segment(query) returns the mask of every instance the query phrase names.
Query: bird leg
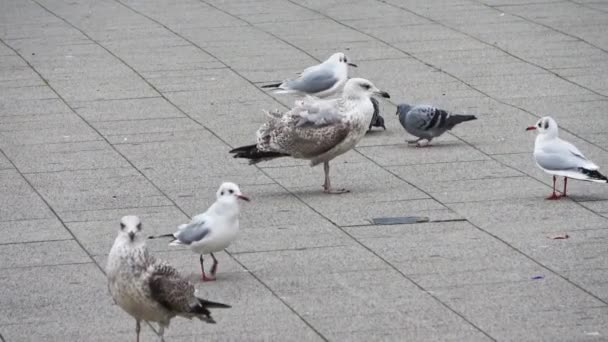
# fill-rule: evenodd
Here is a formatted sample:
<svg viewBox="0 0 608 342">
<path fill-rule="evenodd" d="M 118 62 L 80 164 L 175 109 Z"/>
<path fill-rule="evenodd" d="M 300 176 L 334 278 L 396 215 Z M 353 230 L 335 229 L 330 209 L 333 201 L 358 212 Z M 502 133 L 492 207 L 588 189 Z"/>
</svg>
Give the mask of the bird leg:
<svg viewBox="0 0 608 342">
<path fill-rule="evenodd" d="M 567 188 L 567 181 L 568 177 L 564 177 L 564 189 L 562 195 L 562 197 L 567 197 L 567 192 L 566 194 Z"/>
<path fill-rule="evenodd" d="M 325 181 L 323 185 L 324 188 L 324 192 L 330 194 L 341 194 L 350 192 L 349 190 L 345 189 L 339 189 L 335 190 L 331 188 L 331 184 L 329 174 L 329 162 L 324 162 Z"/>
<path fill-rule="evenodd" d="M 139 342 L 140 339 L 139 339 L 141 327 L 140 325 L 140 321 L 138 320 L 136 320 L 136 325 L 135 329 L 136 333 L 136 342 Z"/>
<path fill-rule="evenodd" d="M 205 274 L 203 262 L 203 255 L 201 254 L 199 259 L 200 261 L 202 275 L 201 277 L 201 281 L 205 282 L 207 281 L 211 281 L 215 280 L 215 277 L 212 276 L 210 277 Z M 214 259 L 215 261 L 215 258 Z"/>
<path fill-rule="evenodd" d="M 160 342 L 165 342 L 164 337 L 164 326 L 160 324 L 159 325 L 159 329 L 157 333 L 157 336 L 160 338 Z"/>
<path fill-rule="evenodd" d="M 552 194 L 548 197 L 545 199 L 550 200 L 555 200 L 560 199 L 561 196 L 557 195 L 555 188 L 556 184 L 557 177 L 555 176 L 553 176 L 553 190 Z"/>
<path fill-rule="evenodd" d="M 210 271 L 212 276 L 215 276 L 217 270 L 218 262 L 213 253 L 210 253 L 211 256 L 213 260 L 213 264 L 211 269 Z"/>
</svg>

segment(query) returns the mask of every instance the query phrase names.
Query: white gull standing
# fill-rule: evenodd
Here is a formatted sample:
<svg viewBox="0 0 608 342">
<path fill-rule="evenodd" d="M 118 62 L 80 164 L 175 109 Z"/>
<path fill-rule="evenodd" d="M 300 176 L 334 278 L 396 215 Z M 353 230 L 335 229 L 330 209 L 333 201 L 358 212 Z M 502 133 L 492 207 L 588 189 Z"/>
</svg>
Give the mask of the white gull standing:
<svg viewBox="0 0 608 342">
<path fill-rule="evenodd" d="M 239 199 L 249 201 L 249 198 L 242 194 L 239 188 L 236 184 L 230 182 L 226 182 L 221 184 L 216 193 L 216 201 L 203 213 L 193 217 L 189 223 L 180 225 L 175 233 L 149 237 L 150 239 L 162 237 L 172 237 L 171 246 L 181 245 L 185 245 L 190 247 L 192 251 L 200 255 L 199 259 L 202 275 L 201 277 L 202 281 L 210 281 L 215 280 L 218 262 L 213 253 L 224 250 L 236 239 L 239 229 Z M 213 264 L 210 270 L 211 276 L 206 275 L 204 270 L 203 257 L 204 254 L 210 254 L 213 260 Z"/>
<path fill-rule="evenodd" d="M 323 185 L 325 193 L 343 193 L 349 191 L 344 189 L 334 190 L 331 186 L 329 174 L 329 161 L 355 147 L 365 134 L 374 113 L 374 107 L 370 99 L 372 95 L 378 95 L 390 99 L 389 93 L 380 90 L 369 81 L 361 78 L 353 78 L 348 80 L 340 97 L 335 99 L 319 99 L 310 96 L 301 101 L 296 101 L 295 107 L 284 113 L 267 113 L 271 118 L 257 130 L 257 144 L 244 146 L 233 149 L 229 152 L 234 154 L 234 158 L 245 158 L 250 160 L 250 165 L 262 161 L 289 156 L 294 158 L 310 160 L 311 166 L 324 163 L 325 181 Z"/>
<path fill-rule="evenodd" d="M 106 270 L 109 290 L 115 302 L 119 306 L 136 320 L 136 342 L 140 339 L 141 321 L 155 322 L 159 324 L 158 336 L 164 342 L 164 331 L 169 325 L 172 318 L 176 316 L 180 316 L 191 319 L 197 318 L 208 323 L 215 323 L 208 309 L 213 308 L 230 308 L 224 304 L 212 302 L 196 297 L 193 285 L 180 275 L 177 270 L 168 264 L 157 260 L 149 254 L 145 244 L 145 238 L 141 236 L 142 225 L 140 219 L 136 216 L 126 216 L 121 219 L 119 232 L 112 247 L 108 258 Z"/>
<path fill-rule="evenodd" d="M 599 172 L 599 167 L 583 155 L 575 146 L 568 142 L 563 140 L 558 137 L 558 126 L 556 122 L 553 118 L 546 116 L 537 121 L 536 125 L 528 127 L 526 130 L 537 130 L 538 134 L 535 141 L 534 153 L 534 157 L 537 164 L 543 171 L 553 175 L 553 193 L 546 199 L 553 200 L 566 196 L 567 178 L 604 183 L 608 183 L 608 178 Z M 557 176 L 564 176 L 564 189 L 561 195 L 557 194 L 555 188 Z"/>
<path fill-rule="evenodd" d="M 340 91 L 348 78 L 348 66 L 358 67 L 355 64 L 349 63 L 347 58 L 343 53 L 339 52 L 332 55 L 322 63 L 306 68 L 297 79 L 289 79 L 279 83 L 262 86 L 262 88 L 275 88 L 277 94 L 292 94 L 290 93 L 313 95 L 321 98 L 333 95 Z"/>
</svg>

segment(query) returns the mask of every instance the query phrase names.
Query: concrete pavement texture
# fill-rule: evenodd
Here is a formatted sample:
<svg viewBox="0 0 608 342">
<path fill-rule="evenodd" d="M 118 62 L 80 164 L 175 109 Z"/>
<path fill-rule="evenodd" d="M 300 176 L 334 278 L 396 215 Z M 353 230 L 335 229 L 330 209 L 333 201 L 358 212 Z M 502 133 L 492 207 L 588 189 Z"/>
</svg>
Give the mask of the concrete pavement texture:
<svg viewBox="0 0 608 342">
<path fill-rule="evenodd" d="M 477 0 L 436 1 L 418 0 L 179 0 L 0 0 L 0 309 L 0 341 L 133 341 L 135 321 L 110 300 L 103 268 L 123 214 L 139 215 L 148 234 L 168 233 L 213 202 L 215 191 L 222 181 L 234 181 L 254 200 L 242 206 L 240 237 L 223 253 L 216 254 L 220 262 L 217 282 L 199 283 L 198 258 L 187 249 L 169 248 L 165 241 L 150 241 L 149 249 L 191 277 L 202 297 L 232 304 L 232 309 L 215 311 L 216 326 L 177 318 L 165 335 L 169 341 L 608 341 L 608 185 L 571 181 L 568 199 L 546 202 L 552 179 L 533 164 L 532 152 L 535 134 L 524 129 L 549 114 L 561 125 L 561 134 L 607 171 L 608 163 L 608 2 L 599 0 Z M 265 120 L 262 110 L 291 106 L 293 98 L 262 90 L 258 86 L 287 78 L 340 50 L 359 66 L 350 75 L 367 78 L 392 95 L 390 101 L 380 101 L 388 130 L 369 132 L 356 149 L 332 161 L 332 185 L 353 191 L 336 197 L 321 193 L 322 167 L 311 168 L 303 161 L 285 159 L 252 166 L 228 156 L 230 148 L 254 142 L 256 128 Z M 394 114 L 398 102 L 425 103 L 479 117 L 433 141 L 434 147 L 418 149 L 405 144 L 406 135 Z M 373 217 L 428 216 L 429 222 L 395 225 L 372 225 Z M 157 339 L 148 326 L 143 326 L 143 341 Z M 547 237 L 566 232 L 570 239 L 554 240 Z"/>
</svg>

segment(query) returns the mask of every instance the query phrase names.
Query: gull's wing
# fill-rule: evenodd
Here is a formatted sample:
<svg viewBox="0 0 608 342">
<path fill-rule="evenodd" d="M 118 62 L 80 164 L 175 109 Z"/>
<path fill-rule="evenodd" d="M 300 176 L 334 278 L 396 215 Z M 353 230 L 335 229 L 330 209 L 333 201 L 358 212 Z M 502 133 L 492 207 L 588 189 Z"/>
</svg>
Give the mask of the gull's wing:
<svg viewBox="0 0 608 342">
<path fill-rule="evenodd" d="M 296 79 L 286 81 L 286 89 L 292 89 L 309 94 L 313 94 L 327 90 L 333 87 L 339 80 L 334 71 L 331 65 L 321 65 L 317 68 L 311 69 Z"/>
<path fill-rule="evenodd" d="M 555 140 L 547 143 L 537 150 L 535 150 L 534 155 L 537 162 L 541 167 L 547 170 L 556 171 L 570 170 L 582 168 L 589 170 L 597 170 L 599 167 L 589 160 L 573 145 L 560 139 Z"/>
<path fill-rule="evenodd" d="M 148 268 L 150 273 L 148 281 L 151 297 L 168 310 L 178 313 L 185 313 L 190 312 L 192 305 L 195 303 L 194 288 L 188 281 L 181 277 L 177 270 L 168 264 L 163 262 L 156 262 Z"/>
<path fill-rule="evenodd" d="M 175 237 L 180 243 L 188 245 L 194 242 L 199 241 L 203 239 L 208 236 L 211 230 L 209 226 L 209 220 L 193 220 L 193 221 L 185 225 L 180 226 L 178 231 L 174 235 Z"/>
</svg>

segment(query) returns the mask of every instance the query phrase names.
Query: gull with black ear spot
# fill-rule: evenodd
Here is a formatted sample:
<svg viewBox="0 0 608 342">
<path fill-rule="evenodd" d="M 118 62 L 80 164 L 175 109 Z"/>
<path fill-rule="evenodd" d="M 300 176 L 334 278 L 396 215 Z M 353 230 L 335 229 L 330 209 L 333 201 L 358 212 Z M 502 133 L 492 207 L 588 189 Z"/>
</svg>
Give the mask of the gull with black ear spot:
<svg viewBox="0 0 608 342">
<path fill-rule="evenodd" d="M 584 156 L 580 150 L 570 143 L 559 138 L 558 135 L 558 126 L 556 122 L 553 118 L 547 116 L 542 118 L 533 126 L 529 126 L 526 131 L 535 130 L 539 133 L 535 139 L 534 156 L 537 166 L 547 173 L 553 175 L 553 190 L 551 195 L 546 199 L 555 200 L 567 196 L 567 182 L 568 178 L 601 183 L 608 183 L 608 178 L 599 172 L 599 167 Z M 556 194 L 556 181 L 558 176 L 564 177 L 564 187 L 561 195 Z"/>
<path fill-rule="evenodd" d="M 309 97 L 297 102 L 291 110 L 283 113 L 267 113 L 270 119 L 257 130 L 257 143 L 236 148 L 230 151 L 237 158 L 249 159 L 250 164 L 288 156 L 293 158 L 310 160 L 310 165 L 314 166 L 323 163 L 324 167 L 325 181 L 323 185 L 324 192 L 334 194 L 349 192 L 345 189 L 332 189 L 329 174 L 329 162 L 338 156 L 345 153 L 354 148 L 363 137 L 367 131 L 375 109 L 370 99 L 374 95 L 390 98 L 388 93 L 379 89 L 368 80 L 360 78 L 353 78 L 348 80 L 340 97 L 333 99 L 321 99 Z"/>
<path fill-rule="evenodd" d="M 142 225 L 140 219 L 136 216 L 124 216 L 120 222 L 120 230 L 109 254 L 106 269 L 109 291 L 116 304 L 135 319 L 136 342 L 139 341 L 142 320 L 148 322 L 156 322 L 159 326 L 157 334 L 162 342 L 164 339 L 164 332 L 174 317 L 179 316 L 190 319 L 195 318 L 208 323 L 215 323 L 208 309 L 215 308 L 229 308 L 229 305 L 209 301 L 195 296 L 195 287 L 179 274 L 177 270 L 170 265 L 156 259 L 148 253 L 145 243 L 145 239 L 142 235 Z"/>
<path fill-rule="evenodd" d="M 289 79 L 279 83 L 262 86 L 262 88 L 275 88 L 277 94 L 289 94 L 312 95 L 320 98 L 332 96 L 340 91 L 348 79 L 348 66 L 357 67 L 357 65 L 349 62 L 347 56 L 341 52 L 332 54 L 328 59 L 321 63 L 307 68 L 295 79 Z"/>
<path fill-rule="evenodd" d="M 168 237 L 173 238 L 169 245 L 174 246 L 184 245 L 189 246 L 192 251 L 200 255 L 199 259 L 201 270 L 201 281 L 211 281 L 216 279 L 215 276 L 217 270 L 218 262 L 213 253 L 221 251 L 228 247 L 237 237 L 239 229 L 239 200 L 250 201 L 250 199 L 242 193 L 239 187 L 234 183 L 226 182 L 221 184 L 216 193 L 216 201 L 203 213 L 193 217 L 189 223 L 180 225 L 175 233 L 149 237 L 150 239 L 162 237 Z M 213 264 L 210 270 L 210 275 L 206 274 L 204 268 L 203 255 L 209 254 L 213 260 Z"/>
</svg>

